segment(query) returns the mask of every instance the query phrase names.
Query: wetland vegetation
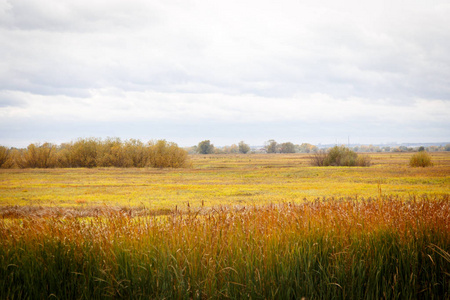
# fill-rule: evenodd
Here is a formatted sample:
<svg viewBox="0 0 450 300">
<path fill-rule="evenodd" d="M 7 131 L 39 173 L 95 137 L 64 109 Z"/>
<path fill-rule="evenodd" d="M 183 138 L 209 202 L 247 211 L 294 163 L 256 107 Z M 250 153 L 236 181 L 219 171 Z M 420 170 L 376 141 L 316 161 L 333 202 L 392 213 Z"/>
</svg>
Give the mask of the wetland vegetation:
<svg viewBox="0 0 450 300">
<path fill-rule="evenodd" d="M 284 299 L 288 298 L 387 299 L 447 299 L 450 295 L 450 154 L 445 152 L 430 153 L 434 164 L 430 169 L 409 167 L 410 153 L 370 153 L 371 167 L 311 167 L 309 154 L 194 155 L 190 157 L 191 166 L 183 169 L 163 168 L 0 169 L 0 299 L 30 299 L 54 297 L 61 299 L 142 298 L 162 299 L 167 298 L 187 299 L 226 298 Z"/>
</svg>

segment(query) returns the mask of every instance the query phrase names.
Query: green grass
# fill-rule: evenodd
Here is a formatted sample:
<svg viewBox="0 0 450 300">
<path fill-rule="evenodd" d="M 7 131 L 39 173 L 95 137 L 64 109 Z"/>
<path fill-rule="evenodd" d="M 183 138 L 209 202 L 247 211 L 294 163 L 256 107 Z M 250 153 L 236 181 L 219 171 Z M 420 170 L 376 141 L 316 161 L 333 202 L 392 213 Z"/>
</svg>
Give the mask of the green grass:
<svg viewBox="0 0 450 300">
<path fill-rule="evenodd" d="M 305 198 L 312 200 L 318 197 L 345 197 L 349 196 L 370 197 L 378 194 L 379 184 L 384 193 L 402 196 L 417 195 L 441 195 L 449 193 L 450 179 L 450 153 L 431 153 L 435 166 L 428 168 L 412 168 L 408 166 L 410 153 L 388 153 L 384 154 L 371 154 L 373 165 L 369 167 L 312 167 L 309 163 L 308 155 L 302 154 L 280 155 L 192 155 L 193 169 L 132 169 L 110 168 L 86 169 L 48 169 L 0 170 L 0 207 L 13 205 L 28 206 L 78 207 L 91 206 L 143 206 L 153 209 L 172 209 L 176 206 L 185 208 L 189 201 L 191 207 L 226 205 L 261 205 L 280 202 L 300 202 Z"/>
</svg>

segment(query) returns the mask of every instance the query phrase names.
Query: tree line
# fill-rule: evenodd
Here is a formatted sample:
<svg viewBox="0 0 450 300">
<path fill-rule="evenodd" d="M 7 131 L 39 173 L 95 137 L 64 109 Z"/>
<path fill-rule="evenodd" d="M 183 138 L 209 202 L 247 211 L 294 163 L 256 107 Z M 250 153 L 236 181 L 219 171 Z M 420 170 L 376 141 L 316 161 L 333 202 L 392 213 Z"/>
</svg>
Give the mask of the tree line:
<svg viewBox="0 0 450 300">
<path fill-rule="evenodd" d="M 259 148 L 252 148 L 243 141 L 242 141 L 237 144 L 233 144 L 230 146 L 216 147 L 208 140 L 201 141 L 198 145 L 186 148 L 187 151 L 191 154 L 237 154 L 239 153 L 243 154 L 252 153 L 316 153 L 322 150 L 331 149 L 332 147 L 319 149 L 319 147 L 308 143 L 296 144 L 288 142 L 279 143 L 272 139 L 265 142 L 264 146 Z M 367 153 L 376 152 L 410 152 L 425 151 L 429 152 L 446 151 L 450 151 L 450 144 L 446 144 L 445 146 L 430 146 L 426 147 L 422 146 L 418 147 L 396 146 L 393 147 L 389 146 L 359 145 L 351 147 L 345 147 L 355 152 Z"/>
<path fill-rule="evenodd" d="M 311 144 L 305 143 L 298 145 L 294 145 L 293 143 L 289 142 L 282 143 L 280 144 L 273 140 L 266 142 L 264 147 L 260 148 L 256 148 L 252 149 L 248 144 L 242 141 L 237 144 L 233 144 L 230 146 L 216 147 L 212 144 L 210 140 L 203 140 L 198 145 L 188 148 L 187 151 L 192 154 L 235 154 L 242 153 L 240 154 L 255 153 L 312 153 L 318 151 L 318 147 Z"/>
<path fill-rule="evenodd" d="M 144 144 L 141 140 L 131 139 L 123 141 L 118 138 L 108 138 L 104 140 L 96 138 L 87 138 L 57 145 L 49 143 L 37 144 L 30 144 L 27 148 L 23 149 L 7 148 L 0 145 L 0 167 L 5 168 L 83 168 L 106 167 L 119 167 L 123 168 L 130 167 L 143 168 L 143 167 L 166 168 L 180 168 L 190 166 L 187 151 L 172 142 L 168 142 L 164 140 L 150 141 Z"/>
</svg>

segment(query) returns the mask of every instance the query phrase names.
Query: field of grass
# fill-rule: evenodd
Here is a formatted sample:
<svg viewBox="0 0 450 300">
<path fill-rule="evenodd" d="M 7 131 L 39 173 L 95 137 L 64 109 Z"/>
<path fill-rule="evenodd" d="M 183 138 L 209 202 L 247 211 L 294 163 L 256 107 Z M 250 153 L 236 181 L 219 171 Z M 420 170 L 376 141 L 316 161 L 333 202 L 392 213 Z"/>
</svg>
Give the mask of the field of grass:
<svg viewBox="0 0 450 300">
<path fill-rule="evenodd" d="M 102 299 L 106 298 L 149 299 L 204 299 L 215 298 L 248 299 L 450 299 L 450 153 L 432 153 L 433 168 L 412 168 L 408 166 L 409 153 L 371 154 L 373 165 L 367 168 L 353 167 L 310 167 L 307 155 L 232 155 L 192 156 L 192 169 L 114 169 L 0 170 L 0 299 Z"/>
<path fill-rule="evenodd" d="M 384 194 L 404 197 L 413 196 L 449 194 L 450 181 L 450 153 L 432 153 L 435 166 L 430 168 L 412 168 L 408 166 L 410 153 L 371 154 L 373 165 L 369 167 L 313 167 L 309 165 L 309 156 L 305 154 L 243 155 L 196 155 L 191 157 L 193 164 L 192 169 L 143 169 L 133 168 L 57 169 L 30 169 L 0 170 L 0 205 L 76 207 L 95 206 L 143 206 L 150 209 L 162 209 L 185 208 L 188 203 L 192 207 L 226 205 L 255 205 L 284 202 L 298 202 L 304 199 L 313 200 L 318 197 L 373 197 L 378 195 L 380 187 Z"/>
</svg>

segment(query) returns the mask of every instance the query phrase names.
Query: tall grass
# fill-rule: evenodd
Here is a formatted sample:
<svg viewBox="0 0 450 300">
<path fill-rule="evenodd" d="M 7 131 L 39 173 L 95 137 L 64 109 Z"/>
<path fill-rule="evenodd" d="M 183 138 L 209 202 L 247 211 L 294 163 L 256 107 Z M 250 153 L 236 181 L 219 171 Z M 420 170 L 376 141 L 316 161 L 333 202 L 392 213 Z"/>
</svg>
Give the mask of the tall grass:
<svg viewBox="0 0 450 300">
<path fill-rule="evenodd" d="M 300 204 L 287 203 L 261 207 L 219 208 L 184 212 L 175 211 L 165 216 L 130 217 L 126 212 L 109 212 L 109 216 L 81 218 L 74 217 L 5 219 L 0 222 L 0 299 L 28 298 L 37 299 L 52 297 L 68 299 L 89 298 L 146 298 L 159 299 L 166 298 L 189 299 L 222 298 L 287 299 L 293 298 L 346 299 L 407 299 L 411 298 L 432 299 L 448 299 L 450 295 L 450 258 L 450 200 L 448 196 L 401 199 L 383 196 L 379 199 L 320 199 Z"/>
</svg>

